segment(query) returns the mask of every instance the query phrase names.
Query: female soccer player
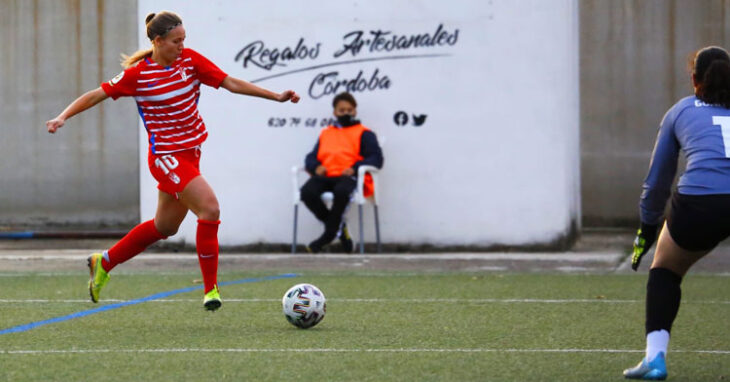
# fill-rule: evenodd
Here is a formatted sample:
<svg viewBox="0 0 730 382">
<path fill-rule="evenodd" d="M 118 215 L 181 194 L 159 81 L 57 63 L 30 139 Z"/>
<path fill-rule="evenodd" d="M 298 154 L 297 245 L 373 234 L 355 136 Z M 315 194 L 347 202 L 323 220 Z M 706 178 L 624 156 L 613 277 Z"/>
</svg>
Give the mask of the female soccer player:
<svg viewBox="0 0 730 382">
<path fill-rule="evenodd" d="M 87 261 L 90 269 L 89 290 L 92 302 L 98 302 L 100 290 L 109 280 L 108 273 L 117 265 L 130 259 L 155 242 L 175 234 L 189 209 L 197 216 L 196 248 L 204 283 L 204 308 L 215 311 L 222 305 L 217 285 L 219 206 L 215 193 L 199 172 L 200 147 L 207 137 L 207 131 L 197 108 L 200 83 L 216 88 L 222 87 L 234 93 L 265 98 L 282 102 L 298 102 L 300 97 L 292 90 L 277 94 L 228 75 L 207 59 L 192 49 L 183 47 L 186 34 L 180 17 L 173 12 L 164 11 L 157 14 L 151 13 L 146 18 L 146 32 L 152 44 L 151 49 L 140 50 L 123 61 L 124 70 L 111 80 L 79 97 L 55 118 L 45 123 L 49 132 L 54 133 L 71 117 L 110 97 L 134 96 L 149 138 L 148 165 L 153 176 L 158 182 L 159 193 L 157 210 L 154 219 L 141 223 L 107 251 L 92 254 Z"/>
<path fill-rule="evenodd" d="M 690 267 L 719 243 L 730 235 L 730 57 L 725 49 L 712 46 L 699 50 L 694 57 L 692 79 L 695 95 L 684 98 L 669 109 L 662 120 L 640 202 L 641 224 L 634 245 L 632 268 L 636 270 L 642 257 L 654 242 L 676 171 L 678 153 L 681 148 L 687 158 L 686 170 L 681 176 L 671 202 L 671 210 L 661 231 L 647 284 L 646 311 L 646 353 L 644 359 L 635 367 L 624 371 L 624 376 L 631 379 L 662 380 L 667 377 L 665 360 L 672 324 L 678 312 L 681 295 L 680 282 Z"/>
</svg>

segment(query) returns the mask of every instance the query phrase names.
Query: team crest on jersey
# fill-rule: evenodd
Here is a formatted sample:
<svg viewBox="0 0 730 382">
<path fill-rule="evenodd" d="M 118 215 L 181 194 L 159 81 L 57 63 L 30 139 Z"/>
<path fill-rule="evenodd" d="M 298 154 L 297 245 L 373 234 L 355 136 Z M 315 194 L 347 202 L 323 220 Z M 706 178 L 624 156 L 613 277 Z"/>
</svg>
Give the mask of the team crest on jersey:
<svg viewBox="0 0 730 382">
<path fill-rule="evenodd" d="M 185 81 L 187 80 L 187 75 L 184 68 L 180 67 L 179 70 L 181 76 L 184 82 Z"/>
<path fill-rule="evenodd" d="M 110 85 L 115 85 L 122 79 L 124 75 L 124 71 L 121 72 L 109 81 Z"/>
</svg>

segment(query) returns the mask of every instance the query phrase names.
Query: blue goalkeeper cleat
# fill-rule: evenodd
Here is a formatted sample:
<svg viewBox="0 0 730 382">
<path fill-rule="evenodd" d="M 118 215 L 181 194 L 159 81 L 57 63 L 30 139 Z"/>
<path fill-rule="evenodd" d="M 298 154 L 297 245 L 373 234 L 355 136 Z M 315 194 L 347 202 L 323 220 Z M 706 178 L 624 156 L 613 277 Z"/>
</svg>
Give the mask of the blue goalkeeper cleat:
<svg viewBox="0 0 730 382">
<path fill-rule="evenodd" d="M 665 356 L 664 352 L 660 352 L 651 362 L 647 362 L 646 357 L 634 368 L 624 370 L 623 374 L 626 379 L 653 380 L 665 380 L 668 374 L 666 369 Z"/>
</svg>

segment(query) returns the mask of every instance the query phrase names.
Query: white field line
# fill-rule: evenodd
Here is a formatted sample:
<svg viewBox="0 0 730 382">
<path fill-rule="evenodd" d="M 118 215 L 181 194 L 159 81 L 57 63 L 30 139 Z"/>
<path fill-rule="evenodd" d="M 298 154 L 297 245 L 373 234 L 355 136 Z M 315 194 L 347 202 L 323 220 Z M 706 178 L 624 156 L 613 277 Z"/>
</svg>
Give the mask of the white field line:
<svg viewBox="0 0 730 382">
<path fill-rule="evenodd" d="M 644 353 L 645 350 L 627 349 L 517 349 L 477 348 L 456 348 L 452 349 L 444 348 L 402 348 L 390 349 L 384 348 L 356 349 L 334 348 L 291 348 L 269 349 L 263 348 L 259 349 L 253 348 L 159 348 L 157 349 L 73 349 L 63 350 L 59 349 L 39 350 L 0 350 L 0 354 L 19 354 L 32 355 L 55 354 L 87 354 L 110 353 L 311 353 L 315 352 L 320 353 Z M 724 355 L 730 354 L 730 350 L 673 350 L 672 353 L 716 354 Z"/>
<path fill-rule="evenodd" d="M 0 272 L 0 278 L 27 277 L 88 277 L 88 270 L 82 271 L 52 272 L 35 272 L 31 271 L 5 272 Z M 162 272 L 140 270 L 140 271 L 121 270 L 114 273 L 115 275 L 132 276 L 183 276 L 200 277 L 200 273 L 193 273 L 189 271 L 169 272 L 160 271 Z M 224 272 L 218 272 L 219 277 L 226 274 Z"/>
<path fill-rule="evenodd" d="M 591 272 L 603 270 L 600 268 L 593 267 L 573 266 L 560 266 L 554 268 L 556 271 L 572 273 L 575 272 L 575 273 L 582 272 Z"/>
<path fill-rule="evenodd" d="M 429 271 L 419 272 L 366 272 L 348 273 L 348 271 L 338 272 L 318 272 L 311 274 L 304 272 L 300 273 L 304 277 L 318 276 L 377 277 L 405 277 L 438 276 L 442 275 L 447 276 L 455 274 L 466 274 L 473 273 L 484 270 L 489 271 L 495 271 L 508 270 L 508 267 L 494 266 L 468 268 L 463 271 L 443 271 L 433 272 Z M 10 271 L 12 272 L 0 272 L 0 278 L 23 277 L 56 277 L 60 276 L 65 277 L 88 277 L 88 271 L 73 272 L 75 271 L 59 272 Z M 157 276 L 189 276 L 195 278 L 200 278 L 199 273 L 187 271 L 171 272 L 159 271 L 148 271 L 120 270 L 114 274 L 127 277 L 148 276 L 152 275 Z M 724 272 L 722 273 L 702 274 L 703 277 L 730 277 L 730 272 Z M 227 274 L 227 272 L 219 272 L 219 277 Z"/>
<path fill-rule="evenodd" d="M 420 299 L 416 298 L 412 299 L 402 298 L 389 299 L 373 298 L 368 299 L 360 298 L 330 298 L 327 302 L 354 303 L 508 303 L 536 303 L 555 304 L 588 303 L 626 304 L 639 303 L 643 303 L 645 300 L 595 299 L 484 299 L 437 298 L 429 299 Z M 0 304 L 7 303 L 92 303 L 87 299 L 0 299 Z M 234 303 L 278 302 L 282 299 L 270 298 L 228 299 L 224 298 L 224 302 L 229 303 Z M 199 299 L 160 299 L 145 302 L 148 303 L 158 303 L 199 302 Z M 714 300 L 705 300 L 691 301 L 682 302 L 685 304 L 730 304 L 730 301 Z M 111 303 L 126 302 L 131 300 L 115 299 L 104 299 L 102 303 Z"/>
<path fill-rule="evenodd" d="M 625 255 L 618 253 L 540 253 L 526 252 L 524 253 L 458 253 L 426 254 L 319 254 L 315 255 L 289 254 L 230 254 L 224 253 L 220 255 L 220 260 L 232 259 L 237 260 L 253 260 L 262 261 L 303 259 L 340 260 L 362 261 L 385 260 L 413 261 L 436 260 L 440 261 L 457 260 L 514 261 L 590 262 L 616 263 Z M 38 251 L 30 255 L 25 251 L 4 251 L 4 254 L 0 254 L 0 260 L 39 260 L 74 261 L 85 260 L 89 255 L 90 251 L 79 253 L 75 251 Z M 151 260 L 156 261 L 197 261 L 197 254 L 187 254 L 171 253 L 169 254 L 145 254 L 135 257 L 135 261 Z"/>
<path fill-rule="evenodd" d="M 349 273 L 352 271 L 332 272 L 324 272 L 316 271 L 315 273 L 297 272 L 303 277 L 321 276 L 352 277 L 411 277 L 434 276 L 449 276 L 457 274 L 469 274 L 484 270 L 503 271 L 508 270 L 508 267 L 496 266 L 485 266 L 468 269 L 464 271 L 434 271 L 412 272 L 380 272 L 358 271 L 355 273 Z M 88 277 L 88 270 L 78 271 L 44 272 L 36 272 L 35 271 L 14 271 L 0 272 L 0 278 L 33 277 Z M 121 275 L 126 277 L 151 276 L 189 276 L 195 278 L 200 278 L 200 271 L 157 271 L 120 269 L 119 271 L 115 270 L 115 275 Z M 218 273 L 219 278 L 235 273 L 240 274 L 232 271 L 228 272 L 224 271 Z"/>
</svg>

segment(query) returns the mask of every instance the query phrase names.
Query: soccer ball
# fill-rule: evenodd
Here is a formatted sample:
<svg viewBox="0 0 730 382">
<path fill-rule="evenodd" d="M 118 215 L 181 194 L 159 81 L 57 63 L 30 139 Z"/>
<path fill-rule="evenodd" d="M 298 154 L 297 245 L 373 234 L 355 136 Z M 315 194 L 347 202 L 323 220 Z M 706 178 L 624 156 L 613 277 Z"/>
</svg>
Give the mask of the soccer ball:
<svg viewBox="0 0 730 382">
<path fill-rule="evenodd" d="M 284 315 L 290 323 L 300 328 L 305 329 L 312 327 L 319 323 L 324 318 L 326 311 L 326 299 L 324 295 L 316 286 L 309 284 L 297 284 L 288 290 L 283 297 L 282 302 Z"/>
</svg>

